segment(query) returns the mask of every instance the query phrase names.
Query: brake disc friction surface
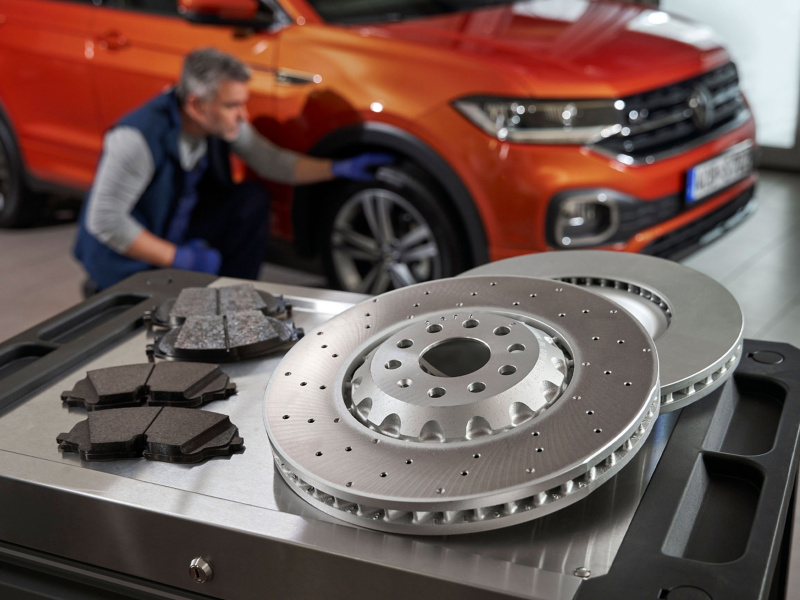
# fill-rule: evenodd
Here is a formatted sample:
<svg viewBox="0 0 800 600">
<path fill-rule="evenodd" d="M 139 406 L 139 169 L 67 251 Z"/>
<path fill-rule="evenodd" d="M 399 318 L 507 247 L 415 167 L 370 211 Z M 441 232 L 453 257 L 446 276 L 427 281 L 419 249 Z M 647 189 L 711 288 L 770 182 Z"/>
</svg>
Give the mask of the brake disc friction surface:
<svg viewBox="0 0 800 600">
<path fill-rule="evenodd" d="M 385 531 L 437 535 L 493 529 L 536 518 L 580 499 L 626 464 L 649 433 L 658 414 L 658 364 L 652 340 L 639 322 L 605 298 L 559 282 L 513 277 L 475 278 L 437 281 L 396 290 L 347 310 L 307 336 L 285 356 L 272 378 L 266 392 L 265 421 L 280 474 L 302 498 L 327 513 L 350 522 Z"/>
<path fill-rule="evenodd" d="M 661 394 L 661 413 L 681 408 L 711 393 L 729 378 L 741 359 L 744 321 L 741 309 L 732 294 L 715 280 L 692 269 L 667 260 L 630 253 L 584 250 L 570 250 L 517 257 L 478 267 L 459 276 L 523 276 L 552 279 L 582 286 L 617 303 L 632 313 L 648 330 L 656 342 L 660 364 Z"/>
</svg>

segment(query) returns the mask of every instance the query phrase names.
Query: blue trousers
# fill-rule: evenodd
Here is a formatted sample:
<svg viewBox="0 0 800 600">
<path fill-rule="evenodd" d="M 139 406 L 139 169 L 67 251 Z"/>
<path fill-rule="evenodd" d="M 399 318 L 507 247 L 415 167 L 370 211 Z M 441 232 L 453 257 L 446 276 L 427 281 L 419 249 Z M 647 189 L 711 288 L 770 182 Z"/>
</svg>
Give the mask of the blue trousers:
<svg viewBox="0 0 800 600">
<path fill-rule="evenodd" d="M 256 279 L 263 259 L 269 232 L 269 222 L 270 208 L 269 195 L 262 185 L 256 182 L 245 182 L 223 190 L 214 190 L 213 194 L 224 193 L 222 200 L 218 196 L 213 200 L 206 194 L 201 192 L 201 198 L 193 212 L 185 239 L 189 240 L 199 238 L 206 240 L 210 246 L 219 250 L 222 255 L 222 263 L 220 275 L 224 276 L 248 279 Z"/>
</svg>

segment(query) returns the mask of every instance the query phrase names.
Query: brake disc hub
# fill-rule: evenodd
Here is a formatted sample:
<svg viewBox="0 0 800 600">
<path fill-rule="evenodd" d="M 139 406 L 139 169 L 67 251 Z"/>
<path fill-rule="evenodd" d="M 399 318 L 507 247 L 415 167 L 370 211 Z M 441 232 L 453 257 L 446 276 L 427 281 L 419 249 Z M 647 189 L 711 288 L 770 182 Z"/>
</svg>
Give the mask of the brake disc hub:
<svg viewBox="0 0 800 600">
<path fill-rule="evenodd" d="M 484 311 L 458 315 L 449 312 L 443 315 L 415 322 L 389 337 L 363 358 L 363 364 L 354 371 L 348 391 L 344 396 L 348 405 L 363 424 L 385 435 L 410 441 L 427 442 L 449 442 L 467 440 L 509 429 L 537 416 L 559 397 L 566 385 L 569 360 L 566 354 L 546 332 L 514 319 Z"/>
</svg>

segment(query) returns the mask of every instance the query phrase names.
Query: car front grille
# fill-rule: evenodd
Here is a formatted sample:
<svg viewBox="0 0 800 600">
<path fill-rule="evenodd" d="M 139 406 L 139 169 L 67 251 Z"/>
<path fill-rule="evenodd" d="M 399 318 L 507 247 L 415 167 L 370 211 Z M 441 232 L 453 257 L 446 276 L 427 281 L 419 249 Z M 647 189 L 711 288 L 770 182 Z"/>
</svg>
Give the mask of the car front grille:
<svg viewBox="0 0 800 600">
<path fill-rule="evenodd" d="M 652 242 L 640 252 L 644 254 L 677 260 L 690 253 L 699 246 L 703 245 L 708 234 L 717 229 L 720 235 L 726 230 L 738 223 L 740 219 L 733 219 L 739 215 L 743 218 L 748 212 L 750 203 L 753 198 L 755 186 L 752 186 L 727 203 L 683 227 L 670 232 Z"/>
<path fill-rule="evenodd" d="M 732 62 L 697 77 L 679 82 L 656 90 L 639 94 L 622 99 L 622 132 L 594 144 L 597 148 L 617 156 L 621 155 L 637 161 L 653 162 L 661 156 L 698 142 L 732 124 L 741 118 L 746 111 L 744 100 L 740 91 L 737 70 Z"/>
</svg>

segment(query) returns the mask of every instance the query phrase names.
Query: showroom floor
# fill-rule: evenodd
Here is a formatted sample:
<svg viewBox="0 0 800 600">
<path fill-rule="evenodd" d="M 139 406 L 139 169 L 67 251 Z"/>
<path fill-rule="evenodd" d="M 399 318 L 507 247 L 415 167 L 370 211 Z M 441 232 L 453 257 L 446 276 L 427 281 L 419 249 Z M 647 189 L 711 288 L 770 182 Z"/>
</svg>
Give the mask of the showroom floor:
<svg viewBox="0 0 800 600">
<path fill-rule="evenodd" d="M 725 236 L 683 260 L 684 264 L 703 272 L 725 285 L 738 300 L 745 314 L 745 337 L 788 342 L 800 347 L 800 175 L 763 171 L 758 194 L 760 206 L 754 215 Z M 85 276 L 70 254 L 75 231 L 74 222 L 13 231 L 0 230 L 0 336 L 1 342 L 81 301 L 80 285 Z M 324 286 L 324 278 L 282 265 L 266 263 L 260 275 L 262 280 L 316 286 Z"/>
</svg>

